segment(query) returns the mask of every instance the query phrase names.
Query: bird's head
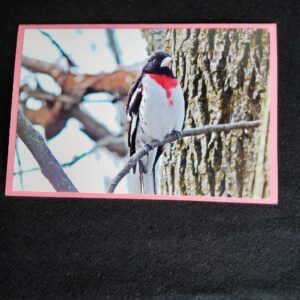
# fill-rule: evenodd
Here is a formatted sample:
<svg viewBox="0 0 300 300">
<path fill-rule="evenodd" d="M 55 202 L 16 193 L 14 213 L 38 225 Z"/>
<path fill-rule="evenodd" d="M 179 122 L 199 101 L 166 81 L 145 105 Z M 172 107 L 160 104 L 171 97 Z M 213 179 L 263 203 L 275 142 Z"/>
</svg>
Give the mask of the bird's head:
<svg viewBox="0 0 300 300">
<path fill-rule="evenodd" d="M 162 51 L 159 51 L 152 55 L 148 60 L 144 68 L 143 67 L 143 72 L 146 73 L 163 74 L 172 77 L 174 77 L 172 70 L 172 66 L 173 60 L 171 56 L 167 53 Z"/>
</svg>

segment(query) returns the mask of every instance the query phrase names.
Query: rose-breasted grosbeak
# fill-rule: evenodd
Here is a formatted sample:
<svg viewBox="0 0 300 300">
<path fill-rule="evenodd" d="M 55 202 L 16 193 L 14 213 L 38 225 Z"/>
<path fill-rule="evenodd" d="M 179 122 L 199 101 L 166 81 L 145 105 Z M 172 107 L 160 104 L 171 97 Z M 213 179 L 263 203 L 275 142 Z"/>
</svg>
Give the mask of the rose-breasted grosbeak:
<svg viewBox="0 0 300 300">
<path fill-rule="evenodd" d="M 163 147 L 151 149 L 148 144 L 155 140 L 162 140 L 169 134 L 178 134 L 182 129 L 185 112 L 185 103 L 182 89 L 179 84 L 172 71 L 172 58 L 168 53 L 162 52 L 158 52 L 149 58 L 140 75 L 130 90 L 128 94 L 127 114 L 130 122 L 129 126 L 128 141 L 131 156 L 137 151 L 142 148 L 148 149 L 148 154 L 142 158 L 139 163 L 140 185 L 139 189 L 141 193 L 153 194 L 156 192 L 155 187 L 155 165 L 159 157 L 163 151 Z M 134 175 L 137 167 L 133 167 Z"/>
</svg>

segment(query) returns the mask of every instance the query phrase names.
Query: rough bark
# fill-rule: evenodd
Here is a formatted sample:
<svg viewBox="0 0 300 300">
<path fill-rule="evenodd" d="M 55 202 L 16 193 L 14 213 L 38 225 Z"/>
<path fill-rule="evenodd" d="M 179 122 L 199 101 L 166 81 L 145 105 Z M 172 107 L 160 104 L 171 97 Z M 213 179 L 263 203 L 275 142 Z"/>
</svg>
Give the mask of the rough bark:
<svg viewBox="0 0 300 300">
<path fill-rule="evenodd" d="M 169 29 L 162 32 L 165 50 L 172 54 L 174 61 L 174 71 L 183 88 L 187 106 L 184 128 L 199 127 L 209 124 L 217 124 L 244 121 L 261 120 L 262 125 L 254 129 L 242 129 L 187 138 L 172 144 L 168 150 L 163 154 L 161 172 L 161 194 L 222 196 L 227 197 L 269 197 L 269 191 L 269 54 L 269 35 L 267 30 L 197 29 Z M 161 50 L 159 43 L 153 44 L 150 29 L 145 35 L 152 51 Z"/>
</svg>

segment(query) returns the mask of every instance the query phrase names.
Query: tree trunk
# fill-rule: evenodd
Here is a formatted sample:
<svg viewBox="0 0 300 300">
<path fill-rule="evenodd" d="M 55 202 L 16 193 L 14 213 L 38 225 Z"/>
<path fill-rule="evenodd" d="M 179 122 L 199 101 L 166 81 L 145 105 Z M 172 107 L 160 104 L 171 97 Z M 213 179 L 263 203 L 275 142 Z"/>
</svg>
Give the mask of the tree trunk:
<svg viewBox="0 0 300 300">
<path fill-rule="evenodd" d="M 163 153 L 161 169 L 161 194 L 184 195 L 198 195 L 232 197 L 269 197 L 269 52 L 269 34 L 267 30 L 239 29 L 234 30 L 230 29 L 169 29 L 161 31 L 162 39 L 157 38 L 157 29 L 153 38 L 151 30 L 145 30 L 144 34 L 152 51 L 164 50 L 170 53 L 174 60 L 173 69 L 183 89 L 187 105 L 184 128 L 199 127 L 209 124 L 231 123 L 241 121 L 261 120 L 262 125 L 254 129 L 242 129 L 187 138 L 174 143 Z M 161 40 L 165 41 L 162 50 L 161 45 Z"/>
</svg>

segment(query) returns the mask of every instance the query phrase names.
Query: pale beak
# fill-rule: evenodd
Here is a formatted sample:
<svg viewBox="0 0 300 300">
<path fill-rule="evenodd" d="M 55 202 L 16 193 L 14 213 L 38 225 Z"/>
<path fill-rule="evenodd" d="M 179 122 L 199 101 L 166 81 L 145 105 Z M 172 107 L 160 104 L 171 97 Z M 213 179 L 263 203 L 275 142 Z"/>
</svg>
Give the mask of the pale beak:
<svg viewBox="0 0 300 300">
<path fill-rule="evenodd" d="M 171 57 L 166 57 L 161 63 L 160 67 L 168 67 L 170 70 L 172 67 L 172 63 L 173 61 Z"/>
</svg>

